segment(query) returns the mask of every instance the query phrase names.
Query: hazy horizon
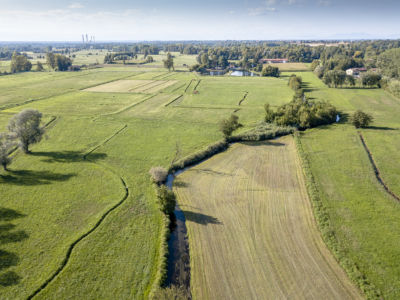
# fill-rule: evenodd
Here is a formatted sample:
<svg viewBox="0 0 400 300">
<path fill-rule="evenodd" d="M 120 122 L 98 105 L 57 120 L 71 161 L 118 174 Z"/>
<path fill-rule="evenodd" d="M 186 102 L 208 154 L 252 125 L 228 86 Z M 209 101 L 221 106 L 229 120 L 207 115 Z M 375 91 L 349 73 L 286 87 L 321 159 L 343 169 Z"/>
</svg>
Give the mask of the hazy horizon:
<svg viewBox="0 0 400 300">
<path fill-rule="evenodd" d="M 82 34 L 95 35 L 97 41 L 172 41 L 195 40 L 318 40 L 393 39 L 400 38 L 400 19 L 398 15 L 400 4 L 393 0 L 372 1 L 316 0 L 269 0 L 217 1 L 205 0 L 200 3 L 188 3 L 182 0 L 172 0 L 166 3 L 160 0 L 156 0 L 151 3 L 123 0 L 108 1 L 102 0 L 60 1 L 54 2 L 47 0 L 33 3 L 27 0 L 21 0 L 16 2 L 6 0 L 0 2 L 2 6 L 0 13 L 0 41 L 54 41 L 63 41 L 80 42 Z"/>
</svg>

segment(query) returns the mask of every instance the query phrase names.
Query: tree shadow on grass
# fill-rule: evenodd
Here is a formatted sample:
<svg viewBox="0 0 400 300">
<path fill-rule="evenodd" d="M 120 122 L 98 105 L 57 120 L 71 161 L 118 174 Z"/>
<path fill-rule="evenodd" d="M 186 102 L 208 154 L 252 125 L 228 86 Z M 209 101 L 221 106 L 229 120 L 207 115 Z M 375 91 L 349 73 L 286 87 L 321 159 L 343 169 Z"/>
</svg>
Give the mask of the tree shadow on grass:
<svg viewBox="0 0 400 300">
<path fill-rule="evenodd" d="M 24 186 L 43 185 L 58 181 L 67 181 L 72 177 L 76 176 L 76 173 L 72 173 L 64 174 L 47 171 L 22 170 L 21 170 L 9 170 L 7 175 L 0 175 L 0 183 Z"/>
<path fill-rule="evenodd" d="M 239 143 L 248 146 L 254 147 L 265 146 L 273 146 L 278 147 L 287 146 L 287 144 L 279 142 L 274 141 L 274 142 L 266 140 L 267 141 L 250 142 L 243 142 Z"/>
<path fill-rule="evenodd" d="M 12 267 L 17 266 L 20 260 L 16 254 L 0 249 L 0 272 L 5 271 L 4 273 L 0 273 L 0 286 L 4 286 L 3 287 L 15 285 L 19 283 L 21 279 L 19 275 L 12 271 L 6 271 L 8 268 Z M 15 231 L 16 225 L 9 223 L 2 223 L 0 226 L 0 244 L 3 245 L 4 244 L 20 242 L 28 238 L 29 236 L 25 231 L 21 230 Z M 7 222 L 19 218 L 26 216 L 14 210 L 6 208 L 0 207 L 0 222 Z"/>
<path fill-rule="evenodd" d="M 21 278 L 21 277 L 14 272 L 10 271 L 9 271 L 2 274 L 0 274 L 0 286 L 6 287 L 7 286 L 17 285 L 20 282 Z"/>
<path fill-rule="evenodd" d="M 68 163 L 71 162 L 82 162 L 86 161 L 86 159 L 91 161 L 95 161 L 106 158 L 108 154 L 102 153 L 91 153 L 87 155 L 84 153 L 80 151 L 51 151 L 47 152 L 35 152 L 31 154 L 33 156 L 44 157 L 43 161 L 51 163 L 56 162 Z"/>
<path fill-rule="evenodd" d="M 382 130 L 387 131 L 398 130 L 395 128 L 388 127 L 382 126 L 369 126 L 364 129 L 378 130 Z"/>
<path fill-rule="evenodd" d="M 213 224 L 222 225 L 222 222 L 221 222 L 216 218 L 215 217 L 199 213 L 185 210 L 183 210 L 184 215 L 186 220 L 189 221 L 199 224 L 204 225 Z"/>
</svg>

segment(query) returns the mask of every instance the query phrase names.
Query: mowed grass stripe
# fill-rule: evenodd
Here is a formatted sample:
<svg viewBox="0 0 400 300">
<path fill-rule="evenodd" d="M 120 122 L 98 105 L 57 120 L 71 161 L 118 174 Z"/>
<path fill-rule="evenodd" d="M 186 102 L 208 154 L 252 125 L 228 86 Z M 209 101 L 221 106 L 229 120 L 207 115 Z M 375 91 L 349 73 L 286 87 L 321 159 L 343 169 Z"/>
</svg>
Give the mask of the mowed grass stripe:
<svg viewBox="0 0 400 300">
<path fill-rule="evenodd" d="M 292 137 L 286 137 L 275 141 L 252 144 L 236 144 L 227 151 L 187 171 L 178 177 L 176 187 L 179 202 L 187 220 L 191 261 L 191 288 L 194 299 L 286 299 L 290 298 L 309 299 L 361 299 L 359 292 L 352 284 L 324 244 L 316 227 Z"/>
</svg>

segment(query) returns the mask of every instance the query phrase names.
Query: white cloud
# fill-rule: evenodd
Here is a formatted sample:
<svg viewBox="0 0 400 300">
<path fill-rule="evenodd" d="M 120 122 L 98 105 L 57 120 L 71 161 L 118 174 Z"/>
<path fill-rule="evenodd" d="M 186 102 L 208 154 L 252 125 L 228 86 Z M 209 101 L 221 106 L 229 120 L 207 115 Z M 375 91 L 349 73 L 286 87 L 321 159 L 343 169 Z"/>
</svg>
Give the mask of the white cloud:
<svg viewBox="0 0 400 300">
<path fill-rule="evenodd" d="M 321 6 L 329 6 L 331 5 L 331 1 L 329 0 L 318 0 L 318 5 Z"/>
<path fill-rule="evenodd" d="M 269 12 L 275 12 L 276 10 L 276 8 L 272 7 L 260 7 L 256 8 L 249 8 L 248 11 L 248 15 L 251 16 L 259 16 L 264 15 Z"/>
<path fill-rule="evenodd" d="M 68 8 L 73 9 L 79 9 L 84 8 L 84 5 L 78 2 L 73 2 L 75 3 L 71 3 L 68 7 Z"/>
<path fill-rule="evenodd" d="M 253 8 L 248 8 L 248 15 L 251 16 L 259 16 L 267 14 L 269 12 L 275 12 L 276 10 L 276 8 L 274 7 L 277 1 L 275 0 L 265 0 L 261 6 Z"/>
</svg>

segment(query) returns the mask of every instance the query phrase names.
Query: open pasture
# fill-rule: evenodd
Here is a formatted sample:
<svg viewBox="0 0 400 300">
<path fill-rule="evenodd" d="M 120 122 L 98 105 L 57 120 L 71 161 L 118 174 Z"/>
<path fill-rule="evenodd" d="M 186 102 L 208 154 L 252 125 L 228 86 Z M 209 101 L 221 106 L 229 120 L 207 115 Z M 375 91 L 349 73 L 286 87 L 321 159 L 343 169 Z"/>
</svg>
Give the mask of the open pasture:
<svg viewBox="0 0 400 300">
<path fill-rule="evenodd" d="M 313 129 L 304 133 L 301 138 L 318 190 L 318 195 L 327 211 L 330 221 L 330 230 L 335 234 L 340 250 L 337 257 L 349 259 L 354 262 L 372 285 L 381 292 L 384 299 L 398 299 L 400 295 L 400 267 L 398 263 L 400 255 L 399 247 L 400 243 L 400 203 L 388 194 L 378 181 L 356 129 L 352 126 L 343 124 Z M 311 73 L 299 73 L 306 85 L 306 95 L 315 99 L 329 101 L 338 107 L 345 116 L 359 109 L 371 114 L 375 119 L 371 127 L 358 130 L 363 136 L 384 181 L 395 194 L 400 195 L 400 117 L 400 100 L 380 89 L 331 89 L 327 87 Z"/>
<path fill-rule="evenodd" d="M 217 155 L 177 176 L 175 187 L 180 205 L 185 215 L 188 231 L 191 262 L 191 289 L 194 299 L 284 299 L 293 298 L 316 299 L 360 299 L 360 295 L 346 276 L 322 241 L 314 221 L 311 207 L 305 188 L 303 177 L 292 138 L 286 137 L 274 141 L 234 145 L 224 153 Z"/>
<path fill-rule="evenodd" d="M 222 107 L 231 106 L 237 106 L 249 107 L 263 107 L 264 103 L 269 103 L 273 106 L 290 101 L 293 95 L 293 91 L 287 86 L 287 81 L 283 79 L 267 78 L 249 78 L 244 77 L 240 78 L 222 77 L 205 77 L 191 81 L 187 89 L 183 99 L 179 104 L 183 106 L 194 106 L 207 107 L 218 106 Z"/>
</svg>

